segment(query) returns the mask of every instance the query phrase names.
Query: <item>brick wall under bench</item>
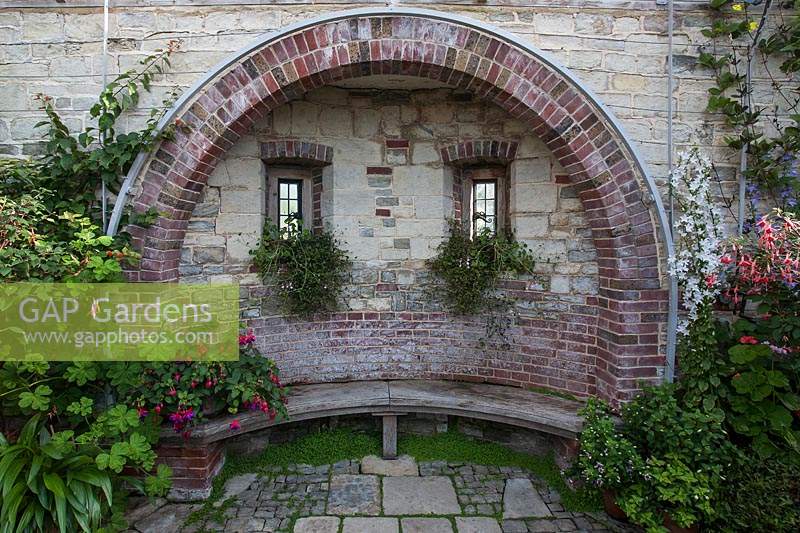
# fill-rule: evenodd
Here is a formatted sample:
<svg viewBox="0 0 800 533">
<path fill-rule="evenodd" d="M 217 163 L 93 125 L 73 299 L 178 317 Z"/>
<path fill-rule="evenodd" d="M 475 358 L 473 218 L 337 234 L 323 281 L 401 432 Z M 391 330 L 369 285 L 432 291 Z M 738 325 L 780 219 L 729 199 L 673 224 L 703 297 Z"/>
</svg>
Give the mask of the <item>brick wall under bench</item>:
<svg viewBox="0 0 800 533">
<path fill-rule="evenodd" d="M 210 496 L 214 477 L 221 471 L 225 461 L 225 441 L 220 441 L 201 445 L 194 443 L 190 439 L 184 443 L 172 442 L 159 445 L 156 449 L 158 457 L 157 462 L 165 464 L 173 470 L 173 484 L 168 498 L 177 501 L 189 501 L 205 499 Z"/>
</svg>

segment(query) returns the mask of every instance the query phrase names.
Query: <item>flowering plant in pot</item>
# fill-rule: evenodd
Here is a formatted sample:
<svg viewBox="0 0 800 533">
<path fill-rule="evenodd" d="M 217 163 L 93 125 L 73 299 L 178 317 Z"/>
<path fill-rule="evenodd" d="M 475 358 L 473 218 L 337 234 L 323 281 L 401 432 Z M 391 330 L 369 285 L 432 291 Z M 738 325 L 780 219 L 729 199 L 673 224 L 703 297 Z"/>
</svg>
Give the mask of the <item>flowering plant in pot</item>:
<svg viewBox="0 0 800 533">
<path fill-rule="evenodd" d="M 153 413 L 169 422 L 174 431 L 188 438 L 192 428 L 199 420 L 216 415 L 222 409 L 232 414 L 245 410 L 260 410 L 269 418 L 286 417 L 285 400 L 287 390 L 281 382 L 274 362 L 262 356 L 255 346 L 255 337 L 250 331 L 239 336 L 240 357 L 237 361 L 215 362 L 179 362 L 139 364 L 131 363 L 120 377 L 118 390 L 122 396 L 121 400 L 136 407 L 141 418 Z"/>
<path fill-rule="evenodd" d="M 607 404 L 596 398 L 591 398 L 581 412 L 585 419 L 585 424 L 580 437 L 580 451 L 574 467 L 582 478 L 591 485 L 603 490 L 603 501 L 606 512 L 611 516 L 618 519 L 625 519 L 625 514 L 616 502 L 616 495 L 618 491 L 629 484 L 636 478 L 643 463 L 634 445 L 620 432 Z"/>
</svg>

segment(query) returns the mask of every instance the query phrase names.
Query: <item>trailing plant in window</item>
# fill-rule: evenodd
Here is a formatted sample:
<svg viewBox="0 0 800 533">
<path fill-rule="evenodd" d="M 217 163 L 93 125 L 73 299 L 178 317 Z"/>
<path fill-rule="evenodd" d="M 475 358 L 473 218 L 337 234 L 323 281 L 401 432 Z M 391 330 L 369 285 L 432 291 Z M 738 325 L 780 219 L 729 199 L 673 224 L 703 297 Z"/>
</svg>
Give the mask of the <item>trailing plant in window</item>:
<svg viewBox="0 0 800 533">
<path fill-rule="evenodd" d="M 498 282 L 505 274 L 519 275 L 532 273 L 535 260 L 526 245 L 513 239 L 512 235 L 485 230 L 473 236 L 459 223 L 451 220 L 449 237 L 440 244 L 436 255 L 428 263 L 433 274 L 444 282 L 438 289 L 439 295 L 448 309 L 459 315 L 473 315 L 488 311 L 487 337 L 503 334 L 509 322 L 508 313 L 514 301 L 498 292 Z"/>
<path fill-rule="evenodd" d="M 304 228 L 299 224 L 288 223 L 283 229 L 268 220 L 265 225 L 260 245 L 250 253 L 254 256 L 254 263 L 262 275 L 274 281 L 283 306 L 287 313 L 307 316 L 320 312 L 331 312 L 336 310 L 351 262 L 346 252 L 340 248 L 340 244 L 329 231 L 313 232 Z"/>
</svg>

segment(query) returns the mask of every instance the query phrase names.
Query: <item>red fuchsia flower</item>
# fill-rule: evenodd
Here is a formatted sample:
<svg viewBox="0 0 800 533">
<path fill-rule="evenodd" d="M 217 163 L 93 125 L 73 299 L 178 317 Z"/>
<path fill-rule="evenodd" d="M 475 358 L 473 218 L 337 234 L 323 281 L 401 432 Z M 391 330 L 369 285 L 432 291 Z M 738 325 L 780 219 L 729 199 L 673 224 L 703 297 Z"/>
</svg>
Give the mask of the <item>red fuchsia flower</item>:
<svg viewBox="0 0 800 533">
<path fill-rule="evenodd" d="M 212 387 L 212 381 L 209 379 L 207 379 L 204 384 L 205 388 L 209 389 L 210 388 Z"/>
<path fill-rule="evenodd" d="M 141 406 L 137 408 L 138 415 L 140 419 L 142 419 L 146 417 L 149 413 L 149 411 L 143 407 Z"/>
<path fill-rule="evenodd" d="M 160 414 L 162 409 L 162 404 L 159 404 L 155 406 L 154 411 L 158 414 Z"/>
<path fill-rule="evenodd" d="M 238 419 L 234 419 L 230 424 L 229 426 L 231 431 L 239 430 L 241 427 L 240 423 Z"/>
<path fill-rule="evenodd" d="M 239 335 L 239 345 L 242 346 L 251 344 L 255 341 L 255 337 L 251 330 L 250 330 L 245 334 Z"/>
<path fill-rule="evenodd" d="M 185 408 L 179 407 L 177 411 L 169 415 L 169 419 L 175 432 L 180 432 L 184 430 L 187 424 L 188 424 L 194 419 L 194 412 L 192 407 Z"/>
<path fill-rule="evenodd" d="M 193 390 L 194 389 L 196 388 L 198 384 L 196 380 L 192 380 L 190 384 L 190 386 Z"/>
<path fill-rule="evenodd" d="M 173 377 L 176 382 L 179 382 L 181 378 L 181 374 L 176 372 Z"/>
<path fill-rule="evenodd" d="M 747 344 L 754 345 L 759 344 L 759 343 L 758 339 L 752 336 L 743 336 L 739 338 L 739 343 L 743 344 Z"/>
<path fill-rule="evenodd" d="M 170 389 L 167 393 L 168 396 L 175 397 L 177 394 L 177 392 L 175 388 L 173 387 L 174 388 L 170 388 Z"/>
</svg>

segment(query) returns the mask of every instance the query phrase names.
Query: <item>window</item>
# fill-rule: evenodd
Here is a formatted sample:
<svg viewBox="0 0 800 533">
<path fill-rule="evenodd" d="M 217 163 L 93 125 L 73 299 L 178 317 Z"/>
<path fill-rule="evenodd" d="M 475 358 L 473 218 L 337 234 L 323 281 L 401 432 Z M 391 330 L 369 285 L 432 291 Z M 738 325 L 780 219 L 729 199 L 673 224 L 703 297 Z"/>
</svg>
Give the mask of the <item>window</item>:
<svg viewBox="0 0 800 533">
<path fill-rule="evenodd" d="M 286 228 L 292 225 L 297 228 L 302 227 L 310 229 L 313 227 L 312 185 L 312 169 L 300 167 L 287 167 L 270 166 L 266 167 L 267 175 L 268 190 L 267 205 L 267 216 L 282 229 Z"/>
<path fill-rule="evenodd" d="M 473 196 L 472 222 L 474 234 L 479 234 L 487 230 L 492 233 L 495 233 L 497 229 L 497 184 L 496 180 L 473 181 L 472 197 Z"/>
<path fill-rule="evenodd" d="M 480 165 L 460 168 L 461 183 L 460 187 L 462 196 L 459 200 L 462 207 L 461 216 L 464 223 L 469 225 L 471 235 L 477 235 L 484 231 L 494 233 L 508 227 L 507 217 L 508 213 L 507 200 L 509 196 L 507 189 L 508 183 L 506 176 L 507 167 L 500 165 Z"/>
<path fill-rule="evenodd" d="M 303 196 L 303 181 L 298 179 L 278 179 L 279 194 L 278 203 L 279 207 L 278 216 L 278 224 L 281 229 L 285 228 L 291 225 L 295 226 L 304 219 L 302 200 Z"/>
</svg>

